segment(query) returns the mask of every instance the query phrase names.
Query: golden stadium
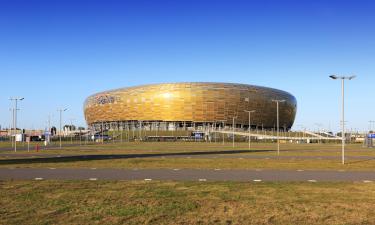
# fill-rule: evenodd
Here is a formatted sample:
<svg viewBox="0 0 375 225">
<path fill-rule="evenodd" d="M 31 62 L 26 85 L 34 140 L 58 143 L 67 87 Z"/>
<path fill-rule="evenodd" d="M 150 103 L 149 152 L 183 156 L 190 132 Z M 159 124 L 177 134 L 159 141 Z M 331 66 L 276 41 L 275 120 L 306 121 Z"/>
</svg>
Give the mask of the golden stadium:
<svg viewBox="0 0 375 225">
<path fill-rule="evenodd" d="M 279 119 L 280 129 L 289 130 L 292 126 L 296 115 L 297 103 L 295 97 L 287 92 L 275 89 L 253 85 L 229 83 L 190 82 L 188 83 L 171 83 L 155 84 L 124 88 L 97 93 L 87 98 L 84 104 L 84 112 L 87 124 L 96 130 L 103 129 L 102 125 L 107 129 L 147 129 L 152 130 L 156 129 L 171 130 L 195 130 L 207 127 L 233 126 L 233 120 L 235 128 L 249 128 L 249 111 L 254 111 L 251 115 L 251 128 L 272 129 L 276 127 L 277 121 L 277 108 L 275 100 L 281 100 L 279 106 Z"/>
</svg>

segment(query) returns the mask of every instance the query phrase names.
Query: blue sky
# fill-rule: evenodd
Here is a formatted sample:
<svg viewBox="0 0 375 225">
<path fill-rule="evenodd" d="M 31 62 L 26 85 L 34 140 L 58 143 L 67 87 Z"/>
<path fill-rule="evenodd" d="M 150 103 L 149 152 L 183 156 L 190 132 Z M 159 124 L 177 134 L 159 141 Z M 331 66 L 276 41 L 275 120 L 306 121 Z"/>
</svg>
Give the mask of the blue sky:
<svg viewBox="0 0 375 225">
<path fill-rule="evenodd" d="M 52 123 L 57 126 L 58 120 L 57 108 L 66 107 L 70 108 L 64 115 L 64 122 L 73 117 L 77 125 L 85 125 L 82 107 L 86 97 L 96 92 L 116 88 L 151 83 L 189 81 L 207 81 L 245 83 L 273 87 L 291 92 L 298 99 L 297 128 L 301 125 L 311 129 L 317 129 L 317 123 L 326 129 L 338 130 L 340 117 L 340 82 L 328 79 L 329 74 L 358 75 L 356 79 L 347 83 L 347 95 L 346 120 L 349 128 L 363 130 L 369 127 L 369 120 L 375 120 L 372 92 L 375 82 L 375 3 L 371 1 L 288 1 L 191 0 L 159 1 L 154 0 L 114 1 L 72 1 L 0 0 L 0 126 L 7 127 L 11 118 L 9 96 L 21 96 L 26 98 L 20 105 L 19 126 L 30 128 L 44 128 L 49 114 L 53 114 Z"/>
</svg>

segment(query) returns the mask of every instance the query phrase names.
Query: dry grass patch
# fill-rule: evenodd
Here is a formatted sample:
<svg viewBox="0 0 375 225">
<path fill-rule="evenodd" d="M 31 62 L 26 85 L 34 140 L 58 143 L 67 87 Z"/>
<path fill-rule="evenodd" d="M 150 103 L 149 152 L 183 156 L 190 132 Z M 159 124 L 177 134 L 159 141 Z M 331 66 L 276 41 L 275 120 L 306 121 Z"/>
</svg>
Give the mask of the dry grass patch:
<svg viewBox="0 0 375 225">
<path fill-rule="evenodd" d="M 58 181 L 7 181 L 0 184 L 0 224 L 374 224 L 373 203 L 375 199 L 375 185 L 358 183 L 268 183 L 210 182 L 206 183 L 190 182 L 120 182 Z"/>
</svg>

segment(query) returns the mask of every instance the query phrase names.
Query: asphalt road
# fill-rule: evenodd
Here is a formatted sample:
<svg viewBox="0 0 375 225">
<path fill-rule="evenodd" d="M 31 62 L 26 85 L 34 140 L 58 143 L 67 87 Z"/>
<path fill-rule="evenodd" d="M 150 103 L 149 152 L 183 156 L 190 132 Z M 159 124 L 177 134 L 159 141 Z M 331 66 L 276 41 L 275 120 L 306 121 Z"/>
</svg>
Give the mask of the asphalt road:
<svg viewBox="0 0 375 225">
<path fill-rule="evenodd" d="M 362 171 L 358 172 L 352 171 L 305 171 L 299 170 L 295 171 L 261 170 L 221 170 L 173 169 L 153 169 L 141 170 L 135 169 L 131 170 L 117 169 L 98 169 L 94 168 L 88 169 L 58 169 L 54 168 L 32 169 L 27 168 L 17 169 L 5 169 L 0 169 L 0 180 L 90 180 L 94 181 L 99 180 L 147 180 L 145 181 L 158 180 L 187 181 L 199 181 L 203 182 L 210 181 L 247 181 L 252 182 L 275 181 L 293 181 L 316 182 L 339 181 L 353 181 L 370 183 L 375 181 L 375 172 L 368 172 Z"/>
</svg>

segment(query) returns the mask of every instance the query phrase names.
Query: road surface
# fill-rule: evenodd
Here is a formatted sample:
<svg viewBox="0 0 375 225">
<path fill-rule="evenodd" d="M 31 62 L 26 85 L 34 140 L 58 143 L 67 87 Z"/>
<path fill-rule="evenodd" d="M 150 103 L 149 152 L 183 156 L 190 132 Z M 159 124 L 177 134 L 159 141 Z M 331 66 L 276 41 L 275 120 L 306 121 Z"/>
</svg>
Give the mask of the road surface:
<svg viewBox="0 0 375 225">
<path fill-rule="evenodd" d="M 375 181 L 375 172 L 358 171 L 317 171 L 285 170 L 281 171 L 277 170 L 222 170 L 178 169 L 146 169 L 142 170 L 134 169 L 98 169 L 94 168 L 84 169 L 67 169 L 45 168 L 40 169 L 20 168 L 16 169 L 0 168 L 0 180 L 90 180 L 94 181 L 99 180 L 144 180 L 149 181 L 153 180 L 192 181 L 247 181 L 252 182 L 275 181 L 293 181 L 316 182 L 336 181 L 363 182 L 370 183 Z"/>
</svg>

